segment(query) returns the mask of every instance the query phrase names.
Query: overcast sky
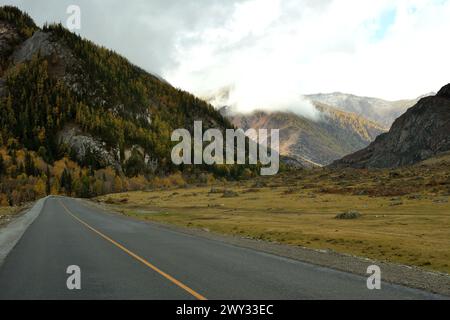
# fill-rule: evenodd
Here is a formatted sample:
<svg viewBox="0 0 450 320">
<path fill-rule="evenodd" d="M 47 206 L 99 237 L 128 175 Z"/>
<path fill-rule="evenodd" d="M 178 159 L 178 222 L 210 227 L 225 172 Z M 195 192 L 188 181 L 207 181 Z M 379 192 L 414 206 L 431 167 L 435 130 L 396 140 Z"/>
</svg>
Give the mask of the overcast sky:
<svg viewBox="0 0 450 320">
<path fill-rule="evenodd" d="M 338 91 L 388 99 L 412 98 L 431 91 L 435 91 L 450 81 L 450 1 L 440 0 L 197 0 L 70 0 L 15 0 L 6 1 L 0 0 L 0 4 L 13 4 L 26 11 L 41 25 L 45 22 L 65 22 L 67 18 L 66 9 L 71 3 L 81 7 L 81 35 L 118 52 L 146 70 L 157 73 L 173 84 L 200 96 L 226 86 L 232 86 L 232 101 L 243 109 L 262 107 L 285 106 L 301 103 L 298 99 L 300 94 Z"/>
</svg>

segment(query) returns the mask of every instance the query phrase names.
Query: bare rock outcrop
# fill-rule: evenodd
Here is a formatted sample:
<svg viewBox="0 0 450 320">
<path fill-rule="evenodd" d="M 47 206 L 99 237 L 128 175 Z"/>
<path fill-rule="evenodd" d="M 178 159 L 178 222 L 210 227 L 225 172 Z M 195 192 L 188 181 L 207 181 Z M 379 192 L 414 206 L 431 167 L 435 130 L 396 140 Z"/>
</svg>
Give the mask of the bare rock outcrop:
<svg viewBox="0 0 450 320">
<path fill-rule="evenodd" d="M 366 148 L 359 151 L 333 163 L 331 167 L 379 168 L 390 168 L 414 164 L 450 150 L 450 83 L 439 91 L 437 95 L 423 98 L 414 106 L 395 121 L 390 131 L 381 135 L 371 144 Z"/>
<path fill-rule="evenodd" d="M 450 99 L 450 84 L 449 84 L 445 86 L 437 93 L 436 97 L 437 96 L 438 97 Z"/>
<path fill-rule="evenodd" d="M 13 50 L 15 42 L 19 39 L 19 35 L 17 31 L 14 27 L 7 23 L 3 22 L 0 21 L 0 57 L 4 58 L 8 56 L 11 51 Z"/>
<path fill-rule="evenodd" d="M 117 150 L 107 150 L 107 149 L 104 143 L 88 134 L 81 131 L 78 127 L 73 125 L 67 126 L 58 134 L 58 143 L 65 145 L 76 154 L 77 160 L 82 162 L 86 161 L 86 157 L 93 157 L 100 167 L 105 167 L 111 165 L 115 167 L 116 169 L 121 170 L 120 164 L 115 157 Z"/>
</svg>

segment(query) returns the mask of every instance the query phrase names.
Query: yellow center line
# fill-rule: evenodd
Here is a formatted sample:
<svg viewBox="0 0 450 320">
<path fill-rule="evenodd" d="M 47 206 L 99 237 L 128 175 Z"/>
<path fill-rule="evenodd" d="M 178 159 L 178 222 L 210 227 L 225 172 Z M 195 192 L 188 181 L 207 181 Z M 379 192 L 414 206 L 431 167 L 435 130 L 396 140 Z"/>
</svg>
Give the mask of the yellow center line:
<svg viewBox="0 0 450 320">
<path fill-rule="evenodd" d="M 158 268 L 143 258 L 134 253 L 119 243 L 97 230 L 73 214 L 64 204 L 61 200 L 58 200 L 67 213 L 83 225 L 103 238 L 122 250 L 129 255 L 139 261 L 159 274 L 174 284 L 186 291 L 199 300 L 207 300 L 205 297 L 195 291 L 173 277 Z"/>
</svg>

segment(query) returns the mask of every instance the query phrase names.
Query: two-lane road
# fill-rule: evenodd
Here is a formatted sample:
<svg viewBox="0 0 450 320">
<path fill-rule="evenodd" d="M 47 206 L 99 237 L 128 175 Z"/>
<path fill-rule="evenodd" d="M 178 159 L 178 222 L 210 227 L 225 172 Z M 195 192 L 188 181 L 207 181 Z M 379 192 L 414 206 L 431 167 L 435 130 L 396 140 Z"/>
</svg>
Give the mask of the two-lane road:
<svg viewBox="0 0 450 320">
<path fill-rule="evenodd" d="M 148 223 L 133 220 L 120 216 L 106 213 L 70 198 L 52 197 L 47 199 L 41 213 L 26 231 L 0 268 L 0 299 L 217 299 L 426 299 L 437 297 L 421 291 L 383 283 L 382 290 L 367 290 L 366 278 L 264 253 L 174 231 Z M 66 268 L 71 265 L 78 265 L 81 270 L 81 290 L 68 290 Z"/>
</svg>

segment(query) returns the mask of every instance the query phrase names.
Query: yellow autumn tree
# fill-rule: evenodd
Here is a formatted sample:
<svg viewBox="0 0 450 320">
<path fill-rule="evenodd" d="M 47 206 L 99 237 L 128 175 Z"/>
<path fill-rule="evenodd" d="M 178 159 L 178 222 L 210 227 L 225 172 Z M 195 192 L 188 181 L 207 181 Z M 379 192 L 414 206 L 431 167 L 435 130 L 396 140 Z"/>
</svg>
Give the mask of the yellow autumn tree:
<svg viewBox="0 0 450 320">
<path fill-rule="evenodd" d="M 104 193 L 104 189 L 103 182 L 104 181 L 98 180 L 95 181 L 94 191 L 96 195 L 102 195 Z"/>
<path fill-rule="evenodd" d="M 7 196 L 4 194 L 0 194 L 0 206 L 9 206 L 9 204 Z"/>
<path fill-rule="evenodd" d="M 41 198 L 46 196 L 46 184 L 45 182 L 41 177 L 36 183 L 34 187 L 34 191 L 36 196 L 36 198 Z"/>
<path fill-rule="evenodd" d="M 113 188 L 114 192 L 119 193 L 123 191 L 123 186 L 122 179 L 118 176 L 117 175 L 114 179 L 114 183 Z"/>
<path fill-rule="evenodd" d="M 51 185 L 51 189 L 50 193 L 53 195 L 58 195 L 59 193 L 60 188 L 59 179 L 53 179 L 53 181 Z"/>
</svg>

